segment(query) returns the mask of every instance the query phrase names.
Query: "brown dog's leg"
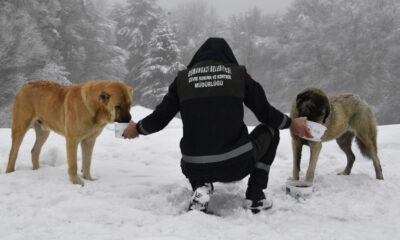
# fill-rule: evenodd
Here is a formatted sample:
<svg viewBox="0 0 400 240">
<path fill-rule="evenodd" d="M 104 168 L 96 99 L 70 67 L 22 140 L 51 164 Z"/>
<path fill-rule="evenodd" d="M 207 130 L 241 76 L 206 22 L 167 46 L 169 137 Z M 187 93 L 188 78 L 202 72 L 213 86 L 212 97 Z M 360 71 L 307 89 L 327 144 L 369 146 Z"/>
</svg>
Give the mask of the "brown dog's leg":
<svg viewBox="0 0 400 240">
<path fill-rule="evenodd" d="M 374 150 L 371 154 L 371 155 L 373 162 L 374 167 L 376 172 L 376 179 L 383 180 L 384 180 L 382 169 L 380 162 L 380 160 L 375 151 Z"/>
<path fill-rule="evenodd" d="M 301 154 L 303 145 L 299 139 L 295 139 L 295 137 L 292 137 L 292 142 L 293 160 L 293 165 L 292 180 L 299 180 L 299 176 L 301 160 Z"/>
<path fill-rule="evenodd" d="M 79 184 L 83 186 L 85 184 L 84 183 L 77 174 L 77 155 L 78 141 L 74 138 L 73 138 L 66 136 L 67 153 L 68 165 L 68 173 L 70 177 L 70 181 L 74 184 Z"/>
<path fill-rule="evenodd" d="M 25 134 L 27 130 L 26 130 L 23 132 L 13 133 L 12 142 L 12 146 L 9 155 L 9 159 L 6 171 L 6 173 L 14 172 L 15 170 L 16 159 L 17 159 L 19 149 Z"/>
<path fill-rule="evenodd" d="M 9 155 L 9 159 L 6 171 L 6 173 L 9 173 L 15 171 L 15 167 L 16 161 L 18 154 L 19 149 L 24 137 L 30 126 L 32 121 L 31 117 L 27 116 L 26 115 L 24 120 L 23 117 L 25 116 L 16 116 L 13 112 L 13 116 L 12 137 L 12 146 Z"/>
<path fill-rule="evenodd" d="M 307 171 L 305 180 L 309 182 L 313 182 L 314 178 L 315 171 L 319 155 L 322 146 L 321 142 L 311 142 L 309 143 L 310 147 L 310 159 L 309 166 Z"/>
<path fill-rule="evenodd" d="M 376 174 L 376 179 L 383 180 L 383 175 L 379 157 L 377 155 L 377 151 L 376 140 L 374 141 L 373 137 L 370 137 L 359 134 L 358 136 L 357 134 L 357 141 L 358 141 L 361 152 L 372 159 Z"/>
<path fill-rule="evenodd" d="M 34 125 L 34 127 L 36 135 L 36 140 L 34 145 L 31 151 L 32 159 L 33 170 L 35 170 L 39 168 L 39 156 L 43 145 L 47 139 L 49 135 L 50 131 L 48 130 L 47 130 L 37 122 L 35 122 Z"/>
<path fill-rule="evenodd" d="M 355 160 L 355 156 L 351 149 L 352 143 L 353 137 L 354 139 L 354 134 L 351 132 L 346 132 L 346 133 L 337 139 L 336 138 L 337 143 L 346 155 L 347 159 L 347 164 L 345 170 L 342 172 L 338 174 L 342 175 L 349 175 L 353 166 Z"/>
<path fill-rule="evenodd" d="M 90 171 L 92 156 L 93 150 L 97 135 L 95 136 L 89 136 L 91 137 L 85 139 L 81 142 L 82 156 L 82 171 L 84 179 L 91 180 L 95 180 L 95 179 L 91 177 Z"/>
</svg>

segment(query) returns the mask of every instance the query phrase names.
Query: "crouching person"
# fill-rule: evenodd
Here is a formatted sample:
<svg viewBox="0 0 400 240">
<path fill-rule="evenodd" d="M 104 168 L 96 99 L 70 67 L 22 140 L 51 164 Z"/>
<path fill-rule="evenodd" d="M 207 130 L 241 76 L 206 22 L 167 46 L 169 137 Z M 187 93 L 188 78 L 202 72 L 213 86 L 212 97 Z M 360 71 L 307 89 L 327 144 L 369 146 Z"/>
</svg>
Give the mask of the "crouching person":
<svg viewBox="0 0 400 240">
<path fill-rule="evenodd" d="M 216 38 L 209 38 L 197 51 L 186 70 L 180 71 L 168 90 L 162 101 L 150 115 L 141 120 L 136 125 L 133 121 L 124 132 L 124 138 L 134 138 L 139 134 L 146 135 L 159 131 L 165 127 L 176 114 L 180 112 L 183 124 L 183 137 L 180 144 L 182 154 L 181 167 L 183 173 L 188 179 L 194 191 L 187 209 L 207 212 L 208 203 L 214 190 L 213 183 L 239 181 L 250 174 L 248 185 L 245 195 L 246 201 L 245 207 L 255 213 L 272 207 L 272 200 L 270 196 L 266 196 L 263 190 L 267 188 L 270 168 L 274 160 L 279 141 L 279 129 L 284 129 L 290 127 L 301 136 L 310 134 L 305 124 L 305 118 L 291 119 L 270 105 L 260 84 L 251 78 L 247 73 L 245 67 L 239 65 L 231 49 L 224 39 Z M 243 121 L 243 104 L 250 108 L 261 123 L 249 134 L 246 126 Z"/>
</svg>

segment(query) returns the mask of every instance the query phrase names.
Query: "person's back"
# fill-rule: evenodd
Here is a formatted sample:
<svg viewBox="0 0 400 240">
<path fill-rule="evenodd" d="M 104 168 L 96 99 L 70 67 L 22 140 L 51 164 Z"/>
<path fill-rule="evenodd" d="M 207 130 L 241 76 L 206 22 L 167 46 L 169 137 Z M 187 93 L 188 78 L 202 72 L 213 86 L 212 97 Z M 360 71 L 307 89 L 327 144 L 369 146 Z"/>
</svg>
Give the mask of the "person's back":
<svg viewBox="0 0 400 240">
<path fill-rule="evenodd" d="M 177 93 L 180 104 L 180 111 L 183 123 L 183 137 L 181 141 L 182 161 L 183 172 L 190 175 L 200 181 L 214 182 L 218 181 L 227 182 L 241 179 L 249 173 L 252 164 L 249 160 L 252 148 L 247 129 L 243 121 L 243 103 L 245 95 L 245 68 L 236 64 L 226 63 L 212 60 L 196 63 L 193 67 L 180 72 L 177 78 Z"/>
</svg>

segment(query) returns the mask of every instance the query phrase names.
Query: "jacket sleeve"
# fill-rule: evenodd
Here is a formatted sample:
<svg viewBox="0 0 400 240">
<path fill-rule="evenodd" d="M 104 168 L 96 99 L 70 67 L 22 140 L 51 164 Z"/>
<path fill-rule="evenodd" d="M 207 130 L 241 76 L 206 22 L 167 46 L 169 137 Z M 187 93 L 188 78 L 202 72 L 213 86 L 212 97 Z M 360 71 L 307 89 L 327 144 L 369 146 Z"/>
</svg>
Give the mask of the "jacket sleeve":
<svg viewBox="0 0 400 240">
<path fill-rule="evenodd" d="M 254 80 L 246 73 L 245 76 L 245 84 L 246 90 L 245 92 L 244 103 L 255 115 L 259 121 L 268 125 L 276 129 L 285 129 L 289 127 L 291 123 L 291 118 L 284 114 L 269 104 L 264 91 L 262 87 L 258 82 Z"/>
<path fill-rule="evenodd" d="M 162 130 L 173 118 L 178 112 L 180 107 L 179 104 L 179 99 L 177 93 L 176 78 L 173 83 L 168 87 L 168 93 L 164 97 L 162 101 L 155 109 L 152 113 L 137 123 L 137 129 L 140 134 L 145 135 L 153 133 Z"/>
</svg>

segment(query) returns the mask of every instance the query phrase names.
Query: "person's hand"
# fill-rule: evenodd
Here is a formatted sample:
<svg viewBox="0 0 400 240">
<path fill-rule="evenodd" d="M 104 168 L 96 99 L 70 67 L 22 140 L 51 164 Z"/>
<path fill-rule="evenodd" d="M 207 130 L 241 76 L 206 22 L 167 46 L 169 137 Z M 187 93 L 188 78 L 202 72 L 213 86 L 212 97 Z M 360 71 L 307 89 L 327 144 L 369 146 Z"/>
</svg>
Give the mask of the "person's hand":
<svg viewBox="0 0 400 240">
<path fill-rule="evenodd" d="M 294 134 L 302 138 L 302 137 L 313 138 L 313 137 L 309 129 L 306 124 L 307 117 L 300 117 L 298 118 L 294 118 L 291 123 L 290 128 L 293 133 Z"/>
<path fill-rule="evenodd" d="M 133 139 L 139 136 L 139 134 L 136 127 L 136 123 L 134 121 L 130 121 L 129 125 L 128 126 L 124 131 L 122 135 L 124 138 L 125 139 Z"/>
</svg>

